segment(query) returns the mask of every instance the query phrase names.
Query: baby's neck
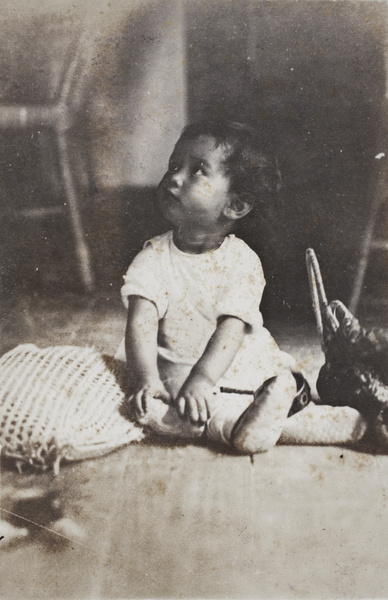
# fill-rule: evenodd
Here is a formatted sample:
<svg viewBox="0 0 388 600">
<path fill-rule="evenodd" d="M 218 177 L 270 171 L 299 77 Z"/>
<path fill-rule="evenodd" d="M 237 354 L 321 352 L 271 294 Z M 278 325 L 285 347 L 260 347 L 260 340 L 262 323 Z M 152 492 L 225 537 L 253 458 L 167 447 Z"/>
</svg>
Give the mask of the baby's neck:
<svg viewBox="0 0 388 600">
<path fill-rule="evenodd" d="M 178 249 L 185 253 L 194 254 L 199 254 L 215 250 L 220 247 L 228 232 L 223 231 L 211 232 L 200 232 L 196 231 L 184 232 L 181 230 L 174 230 L 173 235 L 173 240 Z"/>
</svg>

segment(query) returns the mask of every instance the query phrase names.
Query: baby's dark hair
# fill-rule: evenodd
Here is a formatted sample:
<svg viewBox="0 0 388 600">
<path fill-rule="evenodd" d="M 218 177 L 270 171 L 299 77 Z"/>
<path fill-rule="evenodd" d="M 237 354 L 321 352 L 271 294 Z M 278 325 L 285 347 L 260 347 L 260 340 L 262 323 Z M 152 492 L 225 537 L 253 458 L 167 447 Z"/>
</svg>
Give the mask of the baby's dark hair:
<svg viewBox="0 0 388 600">
<path fill-rule="evenodd" d="M 205 135 L 210 136 L 214 139 L 217 146 L 223 145 L 227 152 L 224 164 L 226 174 L 230 177 L 231 183 L 230 192 L 235 194 L 238 198 L 256 206 L 259 202 L 268 200 L 273 194 L 279 191 L 281 184 L 281 178 L 276 159 L 267 154 L 263 148 L 263 140 L 258 131 L 249 125 L 222 119 L 195 122 L 185 127 L 178 142 L 189 140 Z"/>
</svg>

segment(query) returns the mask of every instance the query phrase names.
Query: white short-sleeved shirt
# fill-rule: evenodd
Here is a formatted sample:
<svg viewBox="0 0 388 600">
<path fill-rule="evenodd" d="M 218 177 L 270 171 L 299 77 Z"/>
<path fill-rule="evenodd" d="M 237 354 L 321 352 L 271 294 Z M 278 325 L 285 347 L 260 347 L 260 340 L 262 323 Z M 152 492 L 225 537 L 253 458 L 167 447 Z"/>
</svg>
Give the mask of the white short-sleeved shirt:
<svg viewBox="0 0 388 600">
<path fill-rule="evenodd" d="M 247 325 L 245 339 L 232 364 L 218 384 L 239 389 L 256 389 L 267 379 L 277 374 L 285 368 L 292 368 L 293 362 L 291 357 L 280 350 L 269 333 L 263 326 L 263 319 L 259 308 L 265 283 L 262 267 L 258 257 L 241 239 L 229 234 L 218 249 L 201 254 L 191 254 L 180 251 L 174 244 L 172 230 L 148 241 L 141 252 L 134 259 L 124 277 L 124 284 L 121 291 L 124 302 L 127 306 L 129 296 L 138 295 L 155 303 L 159 319 L 158 346 L 158 363 L 161 377 L 172 394 L 176 395 L 194 365 L 202 355 L 220 317 L 227 315 L 239 318 Z M 116 356 L 125 359 L 124 343 L 122 343 Z"/>
</svg>

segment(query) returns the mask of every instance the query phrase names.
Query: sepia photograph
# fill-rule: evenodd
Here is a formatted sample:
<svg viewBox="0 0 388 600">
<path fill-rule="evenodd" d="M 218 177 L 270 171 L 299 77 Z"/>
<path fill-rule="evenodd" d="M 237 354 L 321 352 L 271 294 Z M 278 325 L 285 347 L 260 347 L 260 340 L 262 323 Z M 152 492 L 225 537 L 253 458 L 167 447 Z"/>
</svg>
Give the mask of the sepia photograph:
<svg viewBox="0 0 388 600">
<path fill-rule="evenodd" d="M 388 156 L 388 0 L 1 0 L 0 15 L 0 600 L 255 599 L 316 600 L 388 598 Z"/>
</svg>

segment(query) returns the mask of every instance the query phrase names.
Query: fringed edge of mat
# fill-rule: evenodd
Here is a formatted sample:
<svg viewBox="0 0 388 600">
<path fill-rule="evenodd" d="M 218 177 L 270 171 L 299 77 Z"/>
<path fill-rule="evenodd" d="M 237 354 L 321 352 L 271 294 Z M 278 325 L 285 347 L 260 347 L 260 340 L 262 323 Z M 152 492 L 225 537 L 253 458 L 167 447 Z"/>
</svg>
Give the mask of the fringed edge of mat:
<svg viewBox="0 0 388 600">
<path fill-rule="evenodd" d="M 92 443 L 78 447 L 69 444 L 59 447 L 54 438 L 49 441 L 44 443 L 31 441 L 28 446 L 24 445 L 22 451 L 18 448 L 3 445 L 1 448 L 1 455 L 15 462 L 17 470 L 21 473 L 23 465 L 29 465 L 39 471 L 44 472 L 52 468 L 55 475 L 58 475 L 62 461 L 69 462 L 97 458 L 107 454 L 134 442 L 140 442 L 144 437 L 143 429 L 133 423 L 133 428 L 119 441 Z"/>
</svg>

